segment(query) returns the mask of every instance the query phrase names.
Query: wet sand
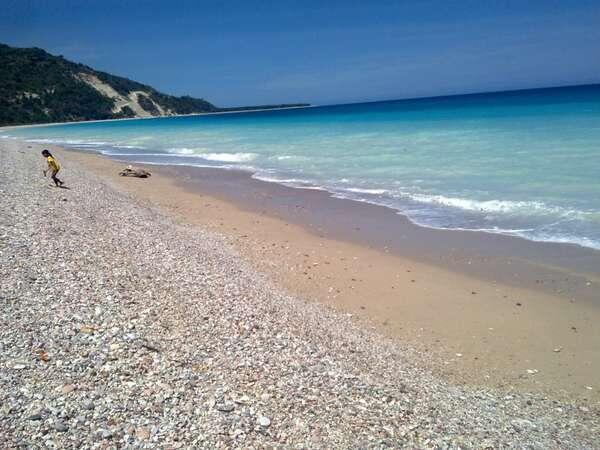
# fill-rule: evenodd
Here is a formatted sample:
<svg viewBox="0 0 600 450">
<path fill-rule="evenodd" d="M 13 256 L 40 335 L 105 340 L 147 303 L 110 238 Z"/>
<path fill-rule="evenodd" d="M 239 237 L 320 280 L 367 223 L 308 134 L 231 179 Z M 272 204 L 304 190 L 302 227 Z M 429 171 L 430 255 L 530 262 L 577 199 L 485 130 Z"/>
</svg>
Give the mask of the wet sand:
<svg viewBox="0 0 600 450">
<path fill-rule="evenodd" d="M 571 245 L 535 243 L 518 238 L 481 233 L 435 230 L 418 227 L 388 208 L 334 198 L 321 191 L 296 189 L 252 179 L 247 173 L 186 167 L 146 166 L 153 174 L 150 179 L 123 178 L 116 175 L 124 164 L 93 154 L 53 148 L 62 164 L 64 178 L 68 182 L 68 160 L 77 161 L 125 191 L 156 204 L 184 222 L 220 232 L 257 267 L 294 294 L 352 314 L 355 319 L 398 339 L 398 345 L 410 345 L 422 351 L 434 370 L 456 382 L 546 393 L 556 397 L 576 398 L 596 403 L 600 402 L 600 328 L 595 325 L 600 317 L 600 252 Z"/>
</svg>

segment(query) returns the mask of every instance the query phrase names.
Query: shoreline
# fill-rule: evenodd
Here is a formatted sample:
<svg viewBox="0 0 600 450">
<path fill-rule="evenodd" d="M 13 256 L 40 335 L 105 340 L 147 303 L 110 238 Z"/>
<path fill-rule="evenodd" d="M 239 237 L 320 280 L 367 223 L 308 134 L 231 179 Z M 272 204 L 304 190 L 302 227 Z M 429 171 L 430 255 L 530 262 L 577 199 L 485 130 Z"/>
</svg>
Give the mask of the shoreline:
<svg viewBox="0 0 600 450">
<path fill-rule="evenodd" d="M 50 126 L 61 125 L 69 125 L 93 123 L 104 122 L 127 121 L 138 120 L 144 120 L 161 119 L 175 117 L 180 117 L 201 116 L 212 115 L 233 114 L 255 112 L 260 112 L 278 110 L 298 109 L 307 108 L 314 108 L 321 105 L 311 105 L 309 104 L 304 106 L 296 106 L 256 109 L 233 111 L 222 111 L 201 113 L 179 114 L 174 114 L 161 116 L 141 117 L 134 117 L 114 119 L 103 119 L 63 122 L 57 122 L 33 124 L 9 125 L 0 126 L 0 132 L 16 128 L 26 128 Z"/>
<path fill-rule="evenodd" d="M 560 254 L 562 248 L 569 256 L 574 255 L 577 259 L 580 253 L 590 255 L 594 262 L 586 265 L 589 269 L 587 274 L 600 283 L 600 270 L 596 270 L 600 262 L 600 248 L 596 245 L 584 245 L 581 240 L 557 240 L 529 237 L 509 229 L 487 229 L 451 228 L 420 223 L 396 206 L 391 206 L 384 203 L 367 199 L 348 196 L 346 192 L 317 185 L 303 184 L 299 179 L 300 184 L 296 185 L 285 180 L 280 180 L 256 176 L 260 169 L 222 166 L 174 164 L 168 163 L 139 163 L 135 161 L 120 158 L 118 154 L 110 155 L 104 155 L 100 148 L 90 147 L 85 150 L 77 147 L 88 145 L 84 142 L 76 143 L 57 143 L 51 140 L 45 143 L 43 138 L 29 141 L 24 138 L 4 136 L 9 139 L 28 144 L 37 144 L 91 153 L 124 163 L 158 168 L 163 171 L 175 167 L 184 170 L 188 168 L 238 174 L 242 177 L 251 178 L 251 184 L 255 182 L 273 184 L 295 190 L 310 190 L 324 192 L 326 196 L 347 202 L 365 204 L 388 210 L 408 221 L 411 226 L 444 233 L 449 232 L 453 234 L 462 233 L 474 235 L 498 236 L 502 239 L 506 238 L 522 242 L 529 250 L 547 248 L 540 253 L 549 254 L 551 259 L 557 260 L 556 255 Z M 60 123 L 33 125 L 24 125 L 21 127 L 31 127 L 51 125 L 77 124 L 82 122 L 71 122 L 69 123 Z M 108 121 L 119 120 L 158 119 L 170 116 L 158 117 L 110 119 Z M 223 113 L 201 113 L 189 115 L 206 115 Z M 282 109 L 308 108 L 306 107 L 291 107 Z M 561 264 L 569 264 L 568 260 L 563 260 Z M 482 241 L 486 239 L 493 240 L 494 238 L 483 237 Z M 519 248 L 512 243 L 512 248 Z M 87 122 L 104 122 L 102 120 Z M 0 127 L 0 133 L 5 128 Z M 319 105 L 311 105 L 311 108 Z M 354 192 L 351 188 L 348 192 Z"/>
<path fill-rule="evenodd" d="M 151 202 L 180 220 L 222 234 L 258 268 L 290 292 L 352 315 L 357 320 L 431 355 L 435 371 L 459 383 L 546 392 L 559 397 L 586 399 L 597 403 L 600 389 L 598 353 L 600 335 L 592 326 L 600 311 L 597 294 L 598 273 L 588 273 L 599 256 L 595 251 L 565 244 L 537 243 L 509 236 L 427 229 L 413 224 L 388 208 L 331 197 L 323 191 L 297 189 L 253 179 L 247 174 L 224 170 L 161 166 L 146 166 L 154 175 L 148 180 L 124 179 L 115 174 L 123 164 L 97 154 L 68 149 L 59 158 L 76 161 L 130 194 Z M 403 239 L 390 239 L 399 227 Z M 362 221 L 358 224 L 344 222 L 344 218 Z"/>
</svg>

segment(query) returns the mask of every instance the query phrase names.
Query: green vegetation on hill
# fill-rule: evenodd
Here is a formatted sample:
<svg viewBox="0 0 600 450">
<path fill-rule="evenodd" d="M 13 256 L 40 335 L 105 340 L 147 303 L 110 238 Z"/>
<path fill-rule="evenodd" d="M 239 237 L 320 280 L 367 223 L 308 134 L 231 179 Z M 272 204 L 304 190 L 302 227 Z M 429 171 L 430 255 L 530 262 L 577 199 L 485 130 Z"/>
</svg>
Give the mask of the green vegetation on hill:
<svg viewBox="0 0 600 450">
<path fill-rule="evenodd" d="M 0 124 L 30 123 L 112 118 L 113 100 L 101 95 L 92 87 L 74 78 L 73 73 L 80 70 L 76 65 L 67 61 L 63 58 L 53 56 L 40 49 L 16 49 L 0 44 Z"/>
<path fill-rule="evenodd" d="M 16 48 L 0 44 L 0 125 L 7 125 L 110 119 L 139 116 L 129 104 L 116 107 L 116 101 L 82 79 L 81 75 L 92 76 L 109 86 L 128 102 L 129 93 L 143 91 L 137 97 L 139 108 L 154 116 L 162 115 L 160 109 L 168 114 L 186 114 L 210 112 L 248 110 L 260 107 L 219 108 L 205 100 L 186 96 L 178 97 L 161 93 L 149 86 L 125 78 L 94 70 L 87 66 L 69 61 L 60 56 L 54 56 L 39 48 Z M 305 105 L 273 105 L 261 108 L 295 106 Z"/>
</svg>

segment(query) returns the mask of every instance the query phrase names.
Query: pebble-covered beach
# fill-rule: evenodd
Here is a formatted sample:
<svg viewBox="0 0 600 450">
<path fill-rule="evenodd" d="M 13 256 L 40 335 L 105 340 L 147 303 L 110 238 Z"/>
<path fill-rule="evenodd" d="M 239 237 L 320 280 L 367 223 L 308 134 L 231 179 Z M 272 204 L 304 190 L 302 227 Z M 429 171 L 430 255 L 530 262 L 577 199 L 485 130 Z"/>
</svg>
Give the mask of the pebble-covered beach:
<svg viewBox="0 0 600 450">
<path fill-rule="evenodd" d="M 590 405 L 560 403 L 541 394 L 523 394 L 455 386 L 429 373 L 427 356 L 355 324 L 352 318 L 284 294 L 264 276 L 252 269 L 219 235 L 180 223 L 150 205 L 126 194 L 67 159 L 61 161 L 68 190 L 56 188 L 40 173 L 45 165 L 37 147 L 6 140 L 0 143 L 0 440 L 1 448 L 508 448 L 600 448 L 600 411 Z"/>
</svg>

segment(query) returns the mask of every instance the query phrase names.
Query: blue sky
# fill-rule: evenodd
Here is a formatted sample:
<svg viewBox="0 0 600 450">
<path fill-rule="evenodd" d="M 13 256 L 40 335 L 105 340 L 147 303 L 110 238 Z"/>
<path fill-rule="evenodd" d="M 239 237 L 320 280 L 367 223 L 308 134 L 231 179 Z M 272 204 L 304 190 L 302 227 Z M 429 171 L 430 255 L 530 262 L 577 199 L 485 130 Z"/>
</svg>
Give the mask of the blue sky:
<svg viewBox="0 0 600 450">
<path fill-rule="evenodd" d="M 510 89 L 600 82 L 600 1 L 507 0 L 337 1 L 209 1 L 59 0 L 1 0 L 0 42 L 22 47 L 37 46 L 98 69 L 147 83 L 164 92 L 203 97 L 221 106 L 226 106 L 304 101 L 319 104 L 403 98 Z"/>
</svg>

